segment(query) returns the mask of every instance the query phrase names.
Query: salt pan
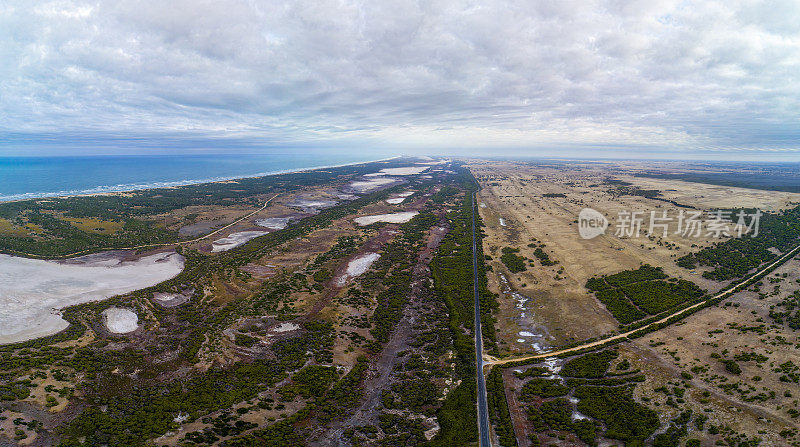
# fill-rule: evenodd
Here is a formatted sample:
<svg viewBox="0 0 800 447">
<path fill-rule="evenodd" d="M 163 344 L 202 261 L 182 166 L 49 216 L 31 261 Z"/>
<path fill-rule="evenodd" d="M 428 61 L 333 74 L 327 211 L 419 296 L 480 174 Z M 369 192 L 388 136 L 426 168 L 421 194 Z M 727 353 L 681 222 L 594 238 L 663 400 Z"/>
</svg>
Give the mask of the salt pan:
<svg viewBox="0 0 800 447">
<path fill-rule="evenodd" d="M 360 217 L 353 219 L 355 223 L 361 226 L 369 225 L 377 222 L 396 223 L 404 223 L 410 221 L 419 212 L 415 211 L 410 211 L 408 212 L 404 212 Z"/>
</svg>

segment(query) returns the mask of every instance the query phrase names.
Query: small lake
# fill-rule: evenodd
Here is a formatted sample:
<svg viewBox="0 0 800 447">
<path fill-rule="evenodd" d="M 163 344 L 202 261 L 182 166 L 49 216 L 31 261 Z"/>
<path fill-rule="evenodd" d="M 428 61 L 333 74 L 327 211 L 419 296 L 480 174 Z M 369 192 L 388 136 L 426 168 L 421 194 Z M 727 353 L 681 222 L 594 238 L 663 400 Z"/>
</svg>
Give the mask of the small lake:
<svg viewBox="0 0 800 447">
<path fill-rule="evenodd" d="M 145 256 L 135 259 L 128 259 L 125 252 L 105 252 L 62 261 L 38 260 L 0 254 L 0 344 L 18 342 L 54 334 L 66 328 L 69 324 L 59 316 L 58 310 L 73 305 L 107 298 L 157 284 L 175 276 L 183 270 L 184 258 L 173 251 Z"/>
</svg>

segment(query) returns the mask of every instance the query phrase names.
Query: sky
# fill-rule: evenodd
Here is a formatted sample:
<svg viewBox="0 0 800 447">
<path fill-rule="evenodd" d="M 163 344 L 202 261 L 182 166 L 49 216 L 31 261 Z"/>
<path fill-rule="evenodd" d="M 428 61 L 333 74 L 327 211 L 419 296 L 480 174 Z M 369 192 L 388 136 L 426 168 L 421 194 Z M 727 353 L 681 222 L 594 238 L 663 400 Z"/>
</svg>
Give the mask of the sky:
<svg viewBox="0 0 800 447">
<path fill-rule="evenodd" d="M 501 155 L 800 161 L 800 2 L 792 1 L 477 1 L 350 1 L 170 0 L 59 1 L 5 0 L 0 3 L 0 155 L 168 152 L 257 152 L 279 147 L 459 155 Z"/>
</svg>

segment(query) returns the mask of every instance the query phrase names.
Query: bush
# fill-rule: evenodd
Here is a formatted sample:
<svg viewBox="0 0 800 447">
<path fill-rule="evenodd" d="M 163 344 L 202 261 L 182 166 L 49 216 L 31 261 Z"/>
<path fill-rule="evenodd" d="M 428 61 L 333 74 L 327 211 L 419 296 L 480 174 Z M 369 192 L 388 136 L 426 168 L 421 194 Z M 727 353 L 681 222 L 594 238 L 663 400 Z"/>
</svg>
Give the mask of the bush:
<svg viewBox="0 0 800 447">
<path fill-rule="evenodd" d="M 612 360 L 618 357 L 618 352 L 611 350 L 606 350 L 600 352 L 587 354 L 569 361 L 563 367 L 561 371 L 562 376 L 584 378 L 602 378 L 608 369 Z"/>
<path fill-rule="evenodd" d="M 661 313 L 687 301 L 699 299 L 706 292 L 690 281 L 673 279 L 663 280 L 667 277 L 660 268 L 654 267 L 646 264 L 635 270 L 627 270 L 605 277 L 597 277 L 589 279 L 586 285 L 621 324 L 626 325 L 650 315 Z"/>
<path fill-rule="evenodd" d="M 724 363 L 726 371 L 727 371 L 733 374 L 737 375 L 741 374 L 742 371 L 739 365 L 735 361 L 731 360 L 726 360 L 722 363 Z"/>
<path fill-rule="evenodd" d="M 527 270 L 525 263 L 526 258 L 517 255 L 516 253 L 519 252 L 519 249 L 515 249 L 508 247 L 504 247 L 502 250 L 501 260 L 512 273 L 517 273 Z"/>
<path fill-rule="evenodd" d="M 645 313 L 635 307 L 625 296 L 621 290 L 617 289 L 603 289 L 596 292 L 595 295 L 601 303 L 605 305 L 607 310 L 615 317 L 620 324 L 628 324 L 645 317 Z"/>
<path fill-rule="evenodd" d="M 251 347 L 257 343 L 257 339 L 251 336 L 245 334 L 237 333 L 235 337 L 234 343 L 238 346 L 247 347 Z"/>
<path fill-rule="evenodd" d="M 642 310 L 652 315 L 665 311 L 683 302 L 701 297 L 705 292 L 692 282 L 684 280 L 678 280 L 676 283 L 659 280 L 648 281 L 639 282 L 626 285 L 621 288 L 627 297 Z"/>
<path fill-rule="evenodd" d="M 550 259 L 548 254 L 540 247 L 535 249 L 534 254 L 540 261 L 543 266 L 549 266 L 553 265 L 558 264 L 558 261 L 554 261 Z"/>
<path fill-rule="evenodd" d="M 660 425 L 656 412 L 641 405 L 633 400 L 631 387 L 604 387 L 582 386 L 575 389 L 575 397 L 579 398 L 578 410 L 585 414 L 605 422 L 607 428 L 604 436 L 609 438 L 622 440 L 632 445 L 640 444 L 657 430 Z"/>
<path fill-rule="evenodd" d="M 561 396 L 566 395 L 569 390 L 569 388 L 563 385 L 561 385 L 559 381 L 554 379 L 534 378 L 524 384 L 521 391 L 520 400 L 525 401 L 532 401 L 537 398 L 543 398 Z"/>
<path fill-rule="evenodd" d="M 505 394 L 501 369 L 498 367 L 493 367 L 488 376 L 486 381 L 487 395 L 490 417 L 502 447 L 516 447 L 517 444 L 509 409 Z"/>
<path fill-rule="evenodd" d="M 338 376 L 335 368 L 330 366 L 310 365 L 302 369 L 293 376 L 291 380 L 291 384 L 284 387 L 279 391 L 282 397 L 287 400 L 291 400 L 298 394 L 307 399 L 313 397 L 320 397 L 329 388 L 331 384 L 337 380 Z"/>
</svg>

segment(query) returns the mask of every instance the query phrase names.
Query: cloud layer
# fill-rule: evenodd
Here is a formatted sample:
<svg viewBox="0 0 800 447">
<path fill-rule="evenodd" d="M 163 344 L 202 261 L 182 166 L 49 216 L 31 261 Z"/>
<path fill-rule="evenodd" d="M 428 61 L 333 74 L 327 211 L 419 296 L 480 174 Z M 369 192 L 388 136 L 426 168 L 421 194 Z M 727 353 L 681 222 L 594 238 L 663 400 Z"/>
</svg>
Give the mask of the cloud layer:
<svg viewBox="0 0 800 447">
<path fill-rule="evenodd" d="M 31 2 L 11 0 L 0 6 L 0 131 L 6 135 L 4 144 L 52 139 L 87 138 L 155 139 L 160 136 L 220 139 L 258 144 L 385 145 L 400 147 L 539 147 L 568 144 L 583 145 L 657 146 L 680 152 L 705 151 L 737 152 L 762 150 L 800 156 L 800 6 L 797 2 L 711 1 L 543 1 L 529 2 L 471 1 L 299 2 L 233 1 L 77 1 Z"/>
</svg>

